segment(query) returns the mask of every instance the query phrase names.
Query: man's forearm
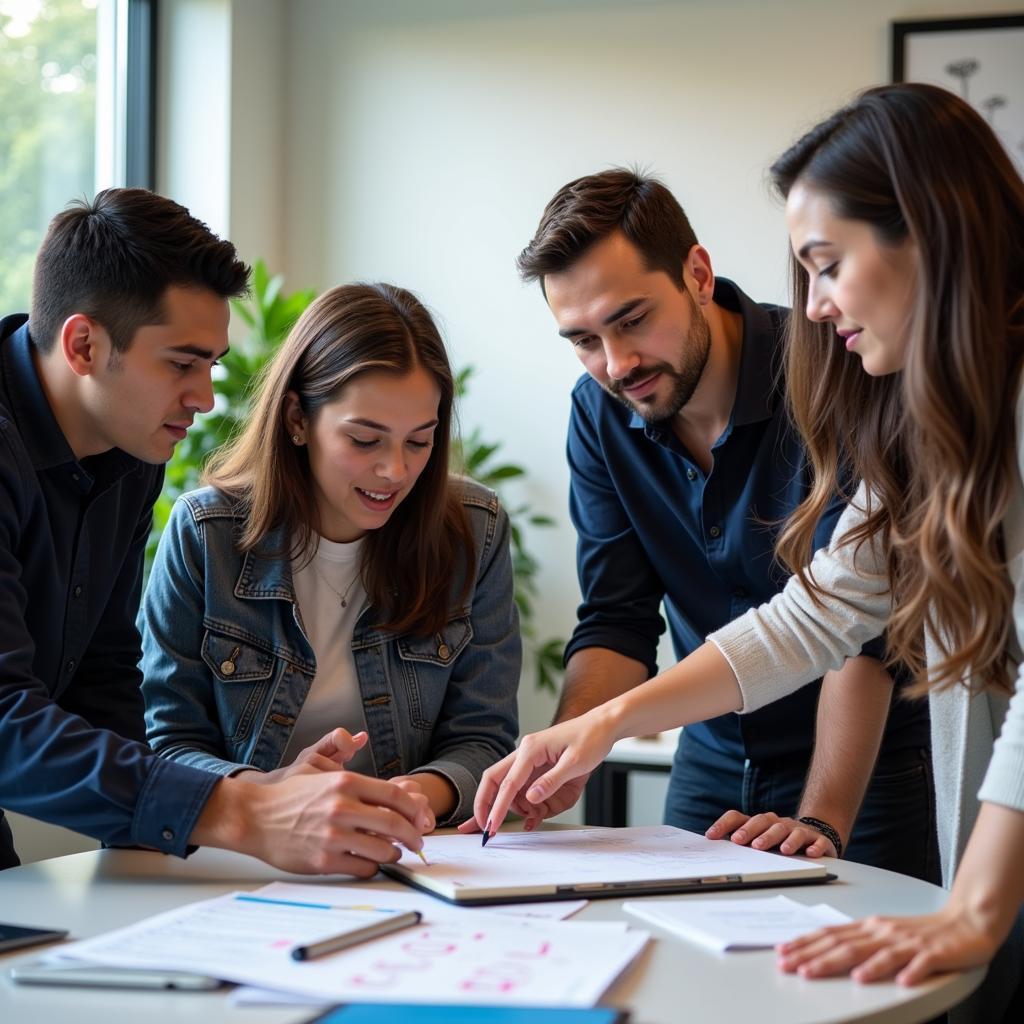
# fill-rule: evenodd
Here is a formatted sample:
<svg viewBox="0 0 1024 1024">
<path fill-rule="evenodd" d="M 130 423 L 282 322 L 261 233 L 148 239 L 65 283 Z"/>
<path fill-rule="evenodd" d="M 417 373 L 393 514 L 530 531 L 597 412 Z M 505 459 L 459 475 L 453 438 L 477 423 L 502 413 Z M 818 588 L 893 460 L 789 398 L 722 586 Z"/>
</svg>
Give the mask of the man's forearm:
<svg viewBox="0 0 1024 1024">
<path fill-rule="evenodd" d="M 893 684 L 890 674 L 877 659 L 862 656 L 848 659 L 841 671 L 827 673 L 822 684 L 817 715 L 815 748 L 798 814 L 822 819 L 836 829 L 845 845 L 848 841 L 875 764 L 889 710 Z"/>
<path fill-rule="evenodd" d="M 647 679 L 647 667 L 633 659 L 606 648 L 592 647 L 576 651 L 569 660 L 566 670 L 562 693 L 553 724 L 577 717 L 612 698 L 627 692 Z"/>
</svg>

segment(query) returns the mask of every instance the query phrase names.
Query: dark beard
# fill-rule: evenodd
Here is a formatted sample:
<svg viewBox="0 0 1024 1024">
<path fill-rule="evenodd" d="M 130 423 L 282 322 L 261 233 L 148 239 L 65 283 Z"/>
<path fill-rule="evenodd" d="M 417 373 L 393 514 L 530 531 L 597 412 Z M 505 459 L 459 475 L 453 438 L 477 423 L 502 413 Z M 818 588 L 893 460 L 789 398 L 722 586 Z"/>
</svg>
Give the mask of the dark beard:
<svg viewBox="0 0 1024 1024">
<path fill-rule="evenodd" d="M 610 381 L 606 388 L 608 392 L 650 424 L 672 419 L 691 399 L 699 383 L 707 363 L 710 350 L 711 332 L 707 320 L 692 297 L 687 293 L 691 310 L 691 323 L 681 352 L 678 366 L 660 362 L 638 367 L 625 378 Z M 667 398 L 660 404 L 655 404 L 653 397 L 634 401 L 622 394 L 626 389 L 650 377 L 654 372 L 659 372 L 673 383 Z"/>
</svg>

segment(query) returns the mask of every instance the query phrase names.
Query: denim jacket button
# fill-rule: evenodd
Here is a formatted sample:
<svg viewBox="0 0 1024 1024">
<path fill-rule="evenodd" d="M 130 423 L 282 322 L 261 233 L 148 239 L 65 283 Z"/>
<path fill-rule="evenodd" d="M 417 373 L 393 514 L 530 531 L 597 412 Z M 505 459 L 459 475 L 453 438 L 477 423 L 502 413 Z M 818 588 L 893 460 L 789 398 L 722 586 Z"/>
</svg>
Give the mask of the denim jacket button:
<svg viewBox="0 0 1024 1024">
<path fill-rule="evenodd" d="M 220 671 L 226 676 L 230 676 L 234 674 L 236 667 L 233 661 L 226 660 L 220 664 Z"/>
<path fill-rule="evenodd" d="M 439 644 L 437 653 L 440 658 L 445 659 L 449 657 L 450 652 L 449 647 L 443 642 Z"/>
</svg>

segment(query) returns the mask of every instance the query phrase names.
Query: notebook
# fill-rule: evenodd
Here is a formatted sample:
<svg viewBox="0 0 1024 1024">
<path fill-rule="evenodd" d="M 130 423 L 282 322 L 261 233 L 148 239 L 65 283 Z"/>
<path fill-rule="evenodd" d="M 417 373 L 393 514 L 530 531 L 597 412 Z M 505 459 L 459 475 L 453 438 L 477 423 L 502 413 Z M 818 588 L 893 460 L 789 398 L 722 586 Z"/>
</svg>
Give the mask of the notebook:
<svg viewBox="0 0 1024 1024">
<path fill-rule="evenodd" d="M 821 883 L 835 879 L 820 862 L 768 853 L 668 826 L 623 828 L 590 828 L 498 833 L 482 848 L 480 834 L 427 837 L 425 844 L 426 866 L 407 850 L 396 864 L 382 865 L 384 873 L 457 905 L 482 905 L 526 901 L 633 896 Z"/>
</svg>

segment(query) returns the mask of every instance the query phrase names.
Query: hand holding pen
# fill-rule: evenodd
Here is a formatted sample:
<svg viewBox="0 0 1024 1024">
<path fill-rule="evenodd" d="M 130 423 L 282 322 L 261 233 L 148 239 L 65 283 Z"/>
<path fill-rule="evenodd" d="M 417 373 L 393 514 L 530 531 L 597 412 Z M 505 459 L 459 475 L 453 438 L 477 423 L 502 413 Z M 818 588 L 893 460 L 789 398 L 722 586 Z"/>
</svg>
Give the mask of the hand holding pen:
<svg viewBox="0 0 1024 1024">
<path fill-rule="evenodd" d="M 609 752 L 616 738 L 608 720 L 596 710 L 523 738 L 517 750 L 485 771 L 474 801 L 474 817 L 459 827 L 461 832 L 483 831 L 483 846 L 500 827 L 509 811 L 514 809 L 525 815 L 534 828 L 539 821 L 538 812 L 557 807 L 564 809 L 576 800 L 587 777 Z"/>
<path fill-rule="evenodd" d="M 264 785 L 231 778 L 221 779 L 216 785 L 191 836 L 199 845 L 225 846 L 253 855 L 279 868 L 297 873 L 344 874 L 372 878 L 381 863 L 394 863 L 402 855 L 396 843 L 417 854 L 423 846 L 422 833 L 430 811 L 423 796 L 410 793 L 388 781 L 348 771 L 309 772 Z"/>
</svg>

